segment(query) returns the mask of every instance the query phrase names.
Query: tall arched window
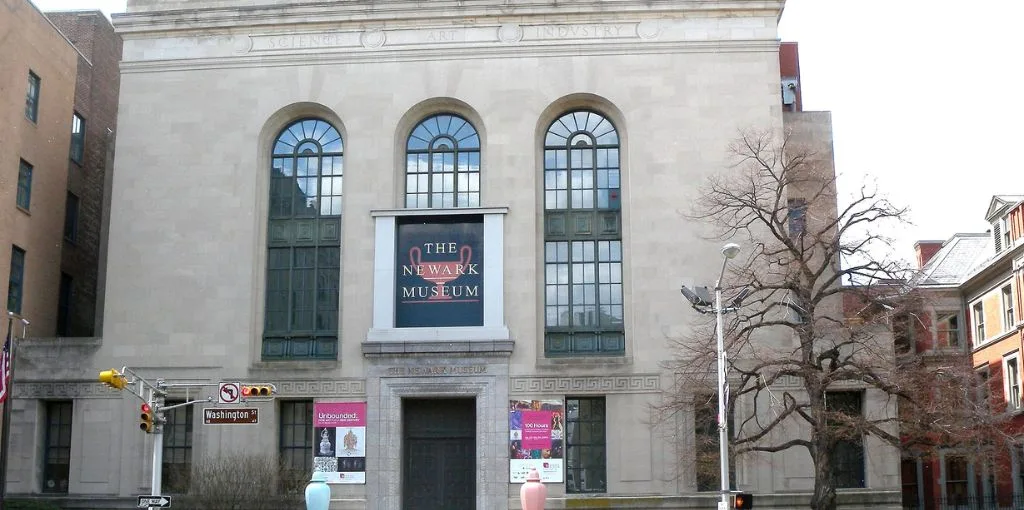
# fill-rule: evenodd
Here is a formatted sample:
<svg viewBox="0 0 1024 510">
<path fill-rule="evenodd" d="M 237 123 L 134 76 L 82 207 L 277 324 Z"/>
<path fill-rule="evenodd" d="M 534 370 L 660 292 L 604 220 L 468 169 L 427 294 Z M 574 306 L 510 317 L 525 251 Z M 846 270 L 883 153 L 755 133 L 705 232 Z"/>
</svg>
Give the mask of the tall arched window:
<svg viewBox="0 0 1024 510">
<path fill-rule="evenodd" d="M 271 157 L 265 320 L 262 354 L 263 359 L 337 359 L 340 275 L 340 253 L 343 167 L 343 144 L 338 130 L 323 119 L 310 118 L 297 121 L 285 128 L 274 143 Z"/>
<path fill-rule="evenodd" d="M 407 157 L 406 208 L 433 208 L 478 207 L 480 203 L 480 141 L 477 131 L 466 119 L 454 114 L 440 114 L 427 118 L 412 130 L 407 143 Z"/>
<path fill-rule="evenodd" d="M 611 122 L 600 114 L 589 111 L 575 111 L 564 115 L 553 122 L 546 133 L 544 144 L 545 351 L 548 356 L 624 354 L 624 324 L 620 198 L 620 159 L 618 134 Z"/>
</svg>

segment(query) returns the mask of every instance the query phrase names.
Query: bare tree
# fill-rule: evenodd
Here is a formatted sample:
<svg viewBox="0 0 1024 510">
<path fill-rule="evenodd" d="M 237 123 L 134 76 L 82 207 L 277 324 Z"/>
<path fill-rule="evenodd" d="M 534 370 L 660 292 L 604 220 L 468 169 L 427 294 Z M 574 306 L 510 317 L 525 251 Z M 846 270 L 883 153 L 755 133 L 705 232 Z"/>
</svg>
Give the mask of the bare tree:
<svg viewBox="0 0 1024 510">
<path fill-rule="evenodd" d="M 842 208 L 837 207 L 836 179 L 831 164 L 791 136 L 764 132 L 746 134 L 729 147 L 737 166 L 710 179 L 690 216 L 714 226 L 714 239 L 740 241 L 745 253 L 732 263 L 722 286 L 727 295 L 743 287 L 752 291 L 725 327 L 729 357 L 729 414 L 733 423 L 730 452 L 732 456 L 806 448 L 814 467 L 814 488 L 809 507 L 819 510 L 836 509 L 836 488 L 850 472 L 840 462 L 850 451 L 863 451 L 864 437 L 871 435 L 899 448 L 970 444 L 974 450 L 999 431 L 999 417 L 975 399 L 977 383 L 966 353 L 934 361 L 895 353 L 891 325 L 895 317 L 919 317 L 924 307 L 923 295 L 914 287 L 914 273 L 897 260 L 885 256 L 892 241 L 882 234 L 886 225 L 903 223 L 907 212 L 865 185 Z M 706 324 L 688 338 L 677 339 L 671 367 L 678 375 L 679 389 L 668 409 L 699 409 L 716 390 L 716 347 L 713 324 Z M 698 478 L 718 469 L 717 461 L 707 462 L 715 449 L 698 447 Z"/>
</svg>

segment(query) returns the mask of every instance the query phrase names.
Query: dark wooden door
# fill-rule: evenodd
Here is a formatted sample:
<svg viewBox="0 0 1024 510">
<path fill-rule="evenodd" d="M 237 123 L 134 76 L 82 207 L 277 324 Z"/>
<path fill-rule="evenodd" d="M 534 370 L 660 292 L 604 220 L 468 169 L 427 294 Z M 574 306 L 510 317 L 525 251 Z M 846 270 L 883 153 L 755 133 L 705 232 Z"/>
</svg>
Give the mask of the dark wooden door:
<svg viewBox="0 0 1024 510">
<path fill-rule="evenodd" d="M 473 399 L 405 399 L 403 403 L 403 510 L 475 510 L 476 485 L 475 446 L 475 403 Z"/>
</svg>

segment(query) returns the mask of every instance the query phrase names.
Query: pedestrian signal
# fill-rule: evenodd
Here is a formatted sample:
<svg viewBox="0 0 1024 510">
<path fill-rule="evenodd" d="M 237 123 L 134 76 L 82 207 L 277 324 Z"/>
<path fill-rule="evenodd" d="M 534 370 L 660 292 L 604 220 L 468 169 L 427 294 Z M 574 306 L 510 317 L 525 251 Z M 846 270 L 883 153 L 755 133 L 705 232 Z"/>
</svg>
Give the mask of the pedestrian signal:
<svg viewBox="0 0 1024 510">
<path fill-rule="evenodd" d="M 753 508 L 753 498 L 752 494 L 746 493 L 738 493 L 733 496 L 733 508 L 736 510 L 749 510 Z"/>
</svg>

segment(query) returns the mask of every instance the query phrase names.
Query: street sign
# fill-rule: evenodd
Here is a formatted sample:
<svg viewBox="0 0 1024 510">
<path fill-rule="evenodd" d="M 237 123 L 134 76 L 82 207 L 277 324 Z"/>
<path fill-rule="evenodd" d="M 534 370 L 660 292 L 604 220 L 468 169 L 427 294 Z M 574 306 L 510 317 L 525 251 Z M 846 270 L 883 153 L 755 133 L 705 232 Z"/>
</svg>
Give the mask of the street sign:
<svg viewBox="0 0 1024 510">
<path fill-rule="evenodd" d="M 203 408 L 204 424 L 258 424 L 258 408 Z"/>
<path fill-rule="evenodd" d="M 157 496 L 151 495 L 147 496 L 139 495 L 137 508 L 167 508 L 171 507 L 171 496 Z"/>
<path fill-rule="evenodd" d="M 222 382 L 219 386 L 219 403 L 225 404 L 238 403 L 240 396 L 240 390 L 239 383 L 235 382 L 230 382 L 226 383 Z"/>
</svg>

